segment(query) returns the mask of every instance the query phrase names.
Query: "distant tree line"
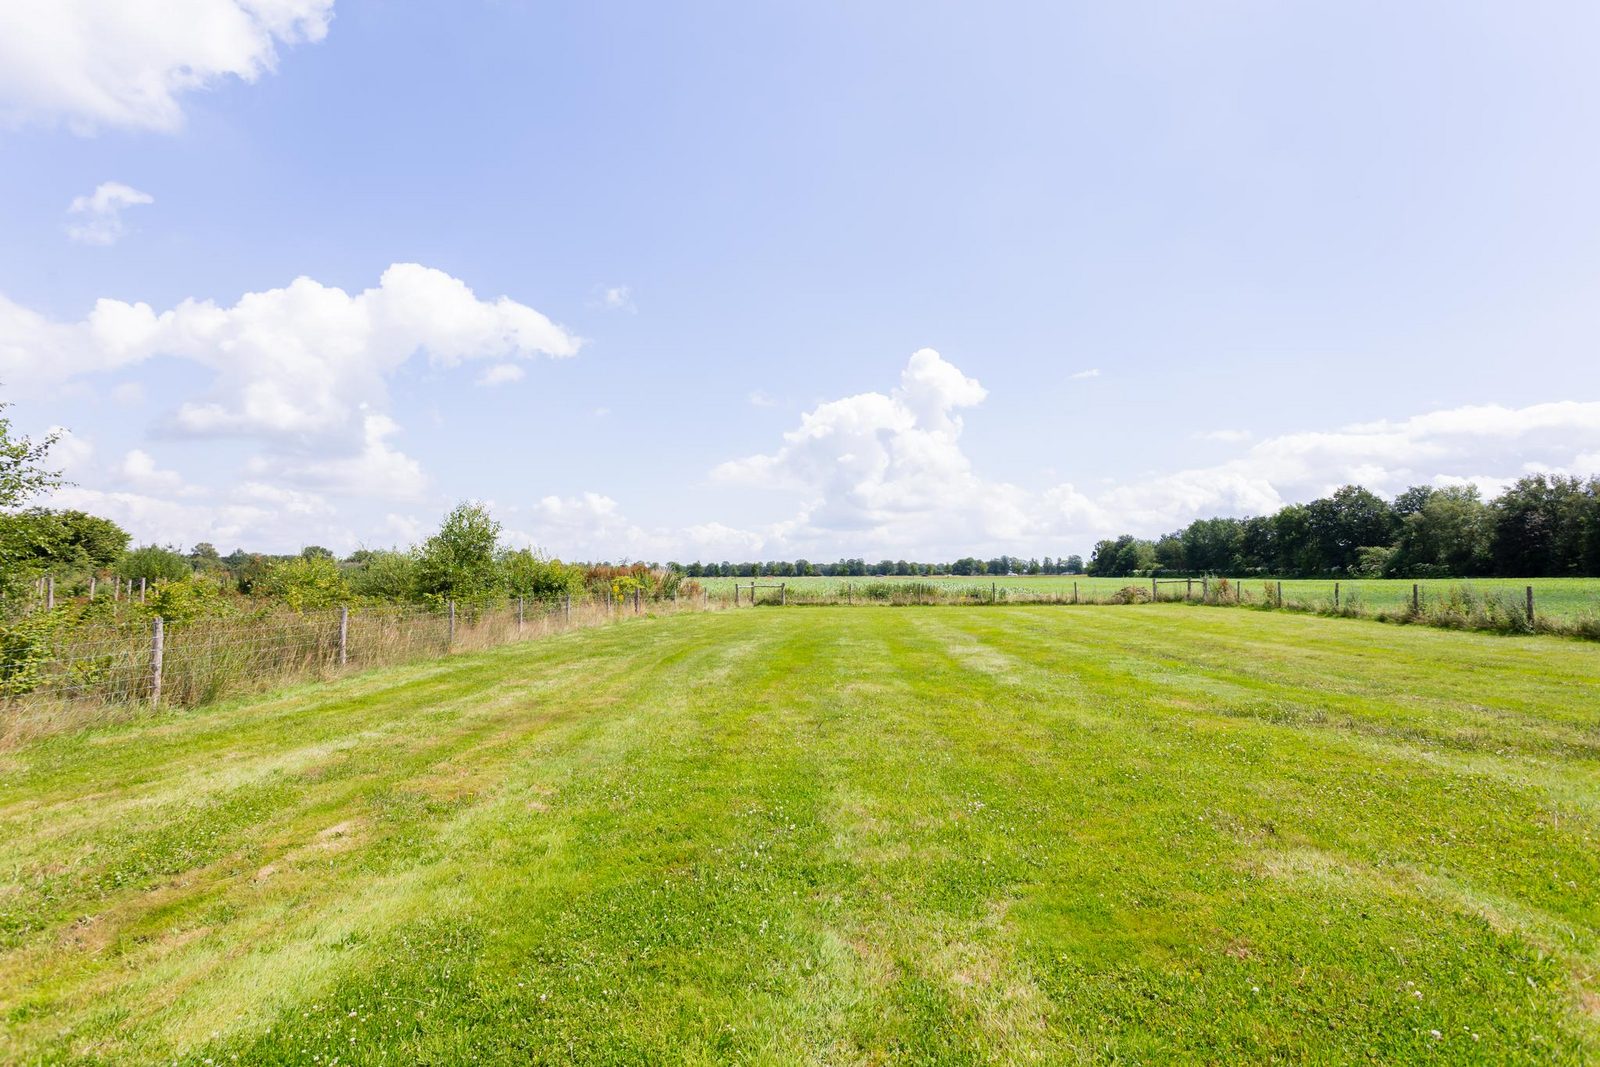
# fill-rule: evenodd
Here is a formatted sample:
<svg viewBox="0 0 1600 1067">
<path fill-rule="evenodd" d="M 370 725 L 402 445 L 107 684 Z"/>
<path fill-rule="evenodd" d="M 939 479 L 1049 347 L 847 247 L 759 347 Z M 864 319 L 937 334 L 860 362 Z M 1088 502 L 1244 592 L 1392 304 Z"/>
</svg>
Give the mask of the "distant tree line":
<svg viewBox="0 0 1600 1067">
<path fill-rule="evenodd" d="M 1600 479 L 1538 474 L 1524 477 L 1492 500 L 1483 500 L 1475 487 L 1412 487 L 1389 501 L 1355 484 L 1305 504 L 1291 504 L 1266 517 L 1201 519 L 1152 541 L 1127 535 L 1098 542 L 1086 570 L 1096 576 L 1228 574 L 1312 577 L 1531 577 L 1600 576 Z"/>
<path fill-rule="evenodd" d="M 1003 555 L 986 560 L 966 556 L 953 562 L 928 563 L 885 559 L 872 564 L 861 558 L 843 559 L 830 563 L 813 563 L 805 559 L 790 561 L 772 561 L 667 563 L 667 569 L 683 572 L 687 577 L 829 576 L 834 577 L 911 576 L 1033 575 L 1083 574 L 1086 568 L 1080 555 L 1071 555 L 1058 559 L 1050 557 L 1024 559 Z"/>
</svg>

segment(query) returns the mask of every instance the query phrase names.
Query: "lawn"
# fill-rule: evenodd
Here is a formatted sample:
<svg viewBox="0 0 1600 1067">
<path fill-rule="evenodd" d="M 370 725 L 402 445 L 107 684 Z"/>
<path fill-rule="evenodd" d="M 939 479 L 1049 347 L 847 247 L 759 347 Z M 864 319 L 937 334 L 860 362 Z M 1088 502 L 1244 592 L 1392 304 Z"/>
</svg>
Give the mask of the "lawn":
<svg viewBox="0 0 1600 1067">
<path fill-rule="evenodd" d="M 26 1063 L 824 1062 L 1594 1062 L 1600 1044 L 1600 649 L 1552 637 L 1507 638 L 1298 615 L 1152 605 L 1115 608 L 988 607 L 720 612 L 645 619 L 31 743 L 0 754 L 0 1061 Z"/>
<path fill-rule="evenodd" d="M 1551 618 L 1569 619 L 1585 613 L 1600 614 L 1600 578 L 1477 578 L 1469 579 L 1347 579 L 1339 582 L 1342 602 L 1354 595 L 1367 611 L 1398 610 L 1409 604 L 1414 583 L 1424 601 L 1446 596 L 1453 590 L 1464 588 L 1480 593 L 1504 596 L 1521 603 L 1528 585 L 1534 587 L 1538 612 Z M 766 577 L 756 580 L 766 586 L 784 582 L 797 600 L 807 595 L 844 597 L 846 588 L 886 582 L 928 582 L 952 595 L 975 594 L 986 597 L 993 588 L 1020 600 L 1031 596 L 1070 599 L 1075 584 L 1083 598 L 1108 597 L 1128 585 L 1149 589 L 1149 577 L 1030 576 L 856 577 Z M 1281 579 L 1285 602 L 1310 604 L 1333 599 L 1334 579 Z M 1280 579 L 1252 577 L 1228 579 L 1234 583 L 1242 582 L 1248 599 L 1258 601 L 1267 595 L 1269 584 L 1274 591 Z M 735 582 L 747 588 L 751 578 L 704 578 L 698 580 L 715 593 L 730 594 Z M 1166 584 L 1160 589 L 1163 597 L 1181 595 L 1181 584 Z M 1202 580 L 1193 581 L 1193 594 L 1198 598 Z M 776 596 L 772 591 L 761 593 L 764 599 Z"/>
</svg>

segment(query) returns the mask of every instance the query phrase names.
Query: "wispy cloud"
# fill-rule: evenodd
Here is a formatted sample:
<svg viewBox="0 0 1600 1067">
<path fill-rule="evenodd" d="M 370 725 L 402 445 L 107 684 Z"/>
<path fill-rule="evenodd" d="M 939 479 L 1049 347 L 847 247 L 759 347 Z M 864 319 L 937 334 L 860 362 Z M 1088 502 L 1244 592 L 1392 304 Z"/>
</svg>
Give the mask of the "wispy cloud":
<svg viewBox="0 0 1600 1067">
<path fill-rule="evenodd" d="M 752 406 L 761 407 L 770 407 L 775 406 L 776 401 L 764 390 L 760 389 L 754 389 L 748 395 L 748 401 Z"/>
<path fill-rule="evenodd" d="M 591 307 L 603 310 L 623 312 L 631 314 L 637 311 L 632 298 L 632 291 L 630 286 L 624 284 L 614 285 L 597 287 L 589 302 Z"/>
<path fill-rule="evenodd" d="M 515 382 L 524 378 L 526 372 L 522 366 L 512 363 L 497 363 L 486 369 L 476 380 L 476 384 L 482 386 L 494 386 Z"/>
<path fill-rule="evenodd" d="M 1083 380 L 1095 378 L 1101 376 L 1101 371 L 1097 368 L 1088 369 L 1071 374 L 1069 378 L 1073 380 Z"/>
<path fill-rule="evenodd" d="M 1193 435 L 1194 439 L 1226 443 L 1242 443 L 1250 440 L 1253 436 L 1250 431 L 1239 429 L 1218 429 L 1207 431 L 1197 432 Z"/>
<path fill-rule="evenodd" d="M 67 208 L 71 219 L 66 227 L 69 239 L 82 244 L 108 246 L 119 240 L 128 231 L 121 215 L 125 208 L 154 203 L 154 197 L 117 181 L 108 181 L 99 185 L 91 194 L 75 197 Z"/>
</svg>

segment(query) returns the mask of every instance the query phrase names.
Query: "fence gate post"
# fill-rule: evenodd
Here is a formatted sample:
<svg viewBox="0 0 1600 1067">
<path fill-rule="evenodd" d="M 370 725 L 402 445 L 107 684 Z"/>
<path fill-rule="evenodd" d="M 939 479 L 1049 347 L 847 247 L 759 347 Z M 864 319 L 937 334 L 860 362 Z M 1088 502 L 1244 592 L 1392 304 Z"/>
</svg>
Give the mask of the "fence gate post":
<svg viewBox="0 0 1600 1067">
<path fill-rule="evenodd" d="M 453 645 L 456 629 L 456 604 L 453 598 L 448 603 L 448 629 L 447 644 Z"/>
<path fill-rule="evenodd" d="M 164 653 L 164 622 L 163 617 L 157 616 L 152 619 L 151 646 L 151 683 L 150 700 L 152 708 L 159 705 L 161 697 Z"/>
<path fill-rule="evenodd" d="M 1534 596 L 1534 590 L 1532 585 L 1526 586 L 1526 612 L 1527 622 L 1532 625 L 1535 619 Z"/>
</svg>

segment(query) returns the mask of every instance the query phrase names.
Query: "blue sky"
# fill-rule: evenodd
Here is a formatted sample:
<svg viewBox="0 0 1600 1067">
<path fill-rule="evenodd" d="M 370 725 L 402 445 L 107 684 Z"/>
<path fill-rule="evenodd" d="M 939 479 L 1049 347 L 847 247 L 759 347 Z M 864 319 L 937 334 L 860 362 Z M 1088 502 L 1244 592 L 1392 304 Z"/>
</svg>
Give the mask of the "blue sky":
<svg viewBox="0 0 1600 1067">
<path fill-rule="evenodd" d="M 1357 479 L 1381 490 L 1470 479 L 1490 491 L 1529 470 L 1600 472 L 1600 66 L 1600 11 L 1589 5 L 694 4 L 189 0 L 121 5 L 116 26 L 85 2 L 0 5 L 0 387 L 20 428 L 71 430 L 57 454 L 75 483 L 54 500 L 117 517 L 141 539 L 271 550 L 406 543 L 461 498 L 489 500 L 513 537 L 568 556 L 662 559 L 1085 553 L 1100 535 L 1163 532 L 1197 515 L 1256 513 Z"/>
</svg>

